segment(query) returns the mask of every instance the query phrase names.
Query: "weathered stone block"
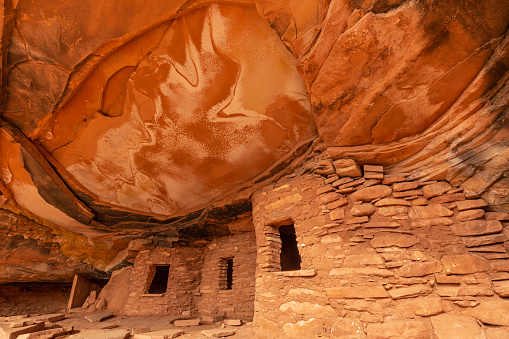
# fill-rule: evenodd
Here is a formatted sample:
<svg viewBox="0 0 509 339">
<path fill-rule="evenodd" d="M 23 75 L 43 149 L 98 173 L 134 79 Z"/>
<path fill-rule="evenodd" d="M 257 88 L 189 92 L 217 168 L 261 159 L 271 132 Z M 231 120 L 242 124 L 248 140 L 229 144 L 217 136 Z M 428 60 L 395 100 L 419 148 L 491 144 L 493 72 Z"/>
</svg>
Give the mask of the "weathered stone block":
<svg viewBox="0 0 509 339">
<path fill-rule="evenodd" d="M 341 186 L 347 183 L 352 182 L 355 180 L 349 177 L 344 177 L 337 180 L 332 183 L 332 186 L 335 187 Z"/>
<path fill-rule="evenodd" d="M 364 228 L 397 228 L 401 226 L 401 224 L 397 222 L 393 221 L 389 221 L 387 222 L 369 222 L 363 225 Z"/>
<path fill-rule="evenodd" d="M 412 263 L 402 266 L 399 270 L 399 274 L 403 277 L 419 277 L 439 272 L 443 269 L 441 264 L 437 261 L 432 262 Z"/>
<path fill-rule="evenodd" d="M 439 196 L 445 193 L 451 189 L 451 185 L 445 181 L 441 181 L 439 182 L 424 186 L 422 189 L 424 197 L 428 199 Z"/>
<path fill-rule="evenodd" d="M 464 243 L 468 247 L 473 247 L 501 243 L 507 240 L 507 237 L 503 234 L 493 234 L 495 235 L 490 235 L 471 237 L 463 238 Z"/>
<path fill-rule="evenodd" d="M 435 336 L 439 339 L 475 339 L 483 337 L 482 329 L 477 323 L 475 319 L 467 316 L 460 316 L 449 314 L 441 314 L 430 318 Z"/>
<path fill-rule="evenodd" d="M 375 203 L 376 208 L 377 207 L 392 206 L 402 205 L 400 206 L 411 206 L 412 204 L 408 201 L 403 199 L 387 198 L 383 198 Z"/>
<path fill-rule="evenodd" d="M 23 334 L 17 337 L 17 339 L 49 339 L 57 337 L 64 335 L 73 331 L 73 327 L 62 327 L 60 328 L 56 328 L 48 329 L 41 331 L 31 333 Z"/>
<path fill-rule="evenodd" d="M 384 261 L 380 255 L 376 254 L 356 254 L 354 255 L 350 255 L 346 256 L 343 262 L 343 267 L 364 267 L 370 265 L 383 265 Z"/>
<path fill-rule="evenodd" d="M 412 201 L 412 205 L 417 206 L 424 206 L 429 204 L 429 201 L 425 198 L 421 196 L 413 200 Z"/>
<path fill-rule="evenodd" d="M 471 285 L 465 286 L 460 287 L 457 293 L 457 296 L 493 296 L 494 292 L 491 286 L 485 285 L 479 284 L 481 285 Z"/>
<path fill-rule="evenodd" d="M 377 285 L 375 286 L 368 286 L 346 287 L 342 287 L 326 288 L 326 293 L 329 299 L 353 299 L 376 298 L 389 298 L 389 295 L 383 286 Z"/>
<path fill-rule="evenodd" d="M 417 237 L 413 235 L 399 234 L 392 234 L 386 235 L 377 236 L 370 241 L 371 245 L 376 248 L 385 247 L 389 247 L 393 246 L 405 248 L 410 247 L 416 244 L 420 241 Z"/>
<path fill-rule="evenodd" d="M 390 185 L 394 183 L 407 181 L 406 180 L 406 176 L 402 175 L 392 175 L 388 176 L 385 176 L 382 182 L 382 184 L 386 185 Z"/>
<path fill-rule="evenodd" d="M 408 339 L 429 339 L 431 336 L 426 326 L 422 321 L 389 320 L 380 324 L 369 324 L 367 327 L 367 339 L 401 339 L 403 338 Z"/>
<path fill-rule="evenodd" d="M 479 219 L 483 217 L 485 212 L 483 209 L 471 209 L 473 210 L 468 210 L 462 211 L 458 213 L 455 218 L 458 221 L 467 221 L 472 220 Z"/>
<path fill-rule="evenodd" d="M 345 212 L 343 208 L 339 208 L 332 210 L 329 214 L 330 218 L 332 221 L 345 219 Z"/>
<path fill-rule="evenodd" d="M 363 167 L 364 171 L 373 172 L 383 173 L 384 171 L 384 167 L 380 165 L 364 165 Z"/>
<path fill-rule="evenodd" d="M 364 178 L 369 179 L 373 179 L 382 180 L 384 178 L 384 174 L 379 172 L 369 172 L 365 171 L 364 174 Z"/>
<path fill-rule="evenodd" d="M 421 297 L 406 301 L 404 305 L 406 308 L 410 309 L 413 314 L 420 316 L 425 316 L 425 317 L 439 314 L 445 311 L 443 305 L 441 298 L 434 298 L 430 297 L 428 298 Z"/>
<path fill-rule="evenodd" d="M 506 260 L 502 261 L 491 262 L 491 267 L 493 271 L 498 272 L 509 272 L 509 261 L 504 261 Z"/>
<path fill-rule="evenodd" d="M 201 332 L 205 337 L 212 338 L 219 338 L 226 337 L 234 335 L 236 331 L 232 329 L 220 328 L 218 329 L 214 329 L 204 330 Z"/>
<path fill-rule="evenodd" d="M 348 205 L 348 200 L 346 199 L 340 199 L 326 205 L 329 210 L 334 210 L 334 209 Z"/>
<path fill-rule="evenodd" d="M 348 276 L 352 277 L 357 276 L 372 276 L 391 277 L 395 275 L 392 271 L 385 269 L 372 268 L 370 267 L 358 268 L 344 267 L 342 268 L 338 268 L 332 269 L 329 273 L 330 276 Z"/>
<path fill-rule="evenodd" d="M 464 211 L 464 210 L 481 208 L 489 206 L 488 205 L 488 203 L 481 199 L 476 199 L 478 200 L 470 200 L 458 201 L 457 200 L 456 205 L 459 211 Z"/>
<path fill-rule="evenodd" d="M 288 336 L 295 338 L 313 338 L 320 337 L 325 334 L 323 322 L 315 318 L 313 318 L 306 321 L 300 321 L 296 323 L 285 323 L 283 326 L 283 332 Z"/>
<path fill-rule="evenodd" d="M 488 221 L 484 220 L 470 220 L 472 221 L 467 221 L 460 224 L 451 225 L 451 229 L 454 234 L 460 236 L 467 236 L 486 235 L 500 232 L 502 229 L 502 225 L 500 221 L 496 220 L 492 220 Z"/>
<path fill-rule="evenodd" d="M 384 198 L 388 196 L 392 193 L 392 189 L 388 186 L 382 185 L 371 186 L 366 188 L 360 189 L 350 195 L 350 199 L 355 202 L 356 201 L 361 201 L 368 202 L 380 198 Z"/>
<path fill-rule="evenodd" d="M 409 217 L 412 219 L 425 219 L 441 217 L 448 217 L 453 215 L 453 211 L 452 211 L 445 207 L 439 204 L 433 204 L 425 206 L 414 206 L 410 208 L 409 213 Z"/>
<path fill-rule="evenodd" d="M 356 217 L 350 218 L 346 220 L 346 224 L 354 224 L 367 223 L 369 220 L 368 216 L 363 216 L 361 217 Z"/>
<path fill-rule="evenodd" d="M 397 288 L 389 290 L 388 291 L 388 292 L 392 299 L 396 299 L 411 298 L 424 295 L 431 293 L 432 289 L 428 286 L 421 284 L 417 284 L 409 287 Z"/>
<path fill-rule="evenodd" d="M 223 322 L 225 325 L 232 326 L 241 326 L 242 324 L 242 320 L 240 319 L 224 319 Z"/>
<path fill-rule="evenodd" d="M 327 186 L 317 189 L 317 195 L 320 195 L 326 193 L 333 192 L 334 190 L 334 188 L 330 186 Z"/>
<path fill-rule="evenodd" d="M 375 211 L 375 209 L 373 205 L 368 203 L 364 203 L 359 205 L 354 205 L 350 210 L 351 215 L 355 217 L 369 216 L 373 214 Z"/>
<path fill-rule="evenodd" d="M 499 299 L 501 300 L 487 300 L 483 301 L 477 306 L 471 309 L 466 310 L 464 313 L 477 319 L 484 323 L 489 325 L 502 326 L 509 326 L 509 301 Z"/>
<path fill-rule="evenodd" d="M 413 190 L 397 192 L 394 192 L 393 196 L 395 197 L 393 198 L 402 198 L 416 196 L 421 196 L 422 194 L 422 190 L 418 189 L 417 190 Z"/>
<path fill-rule="evenodd" d="M 485 212 L 485 216 L 484 216 L 486 220 L 498 220 L 502 221 L 509 220 L 509 213 L 495 212 Z"/>
<path fill-rule="evenodd" d="M 101 314 L 96 314 L 86 315 L 85 318 L 86 319 L 91 322 L 100 322 L 106 319 L 113 317 L 113 313 L 99 313 Z"/>
<path fill-rule="evenodd" d="M 276 201 L 266 205 L 263 207 L 267 210 L 280 210 L 286 205 L 290 205 L 302 201 L 302 196 L 298 193 L 292 195 L 284 197 Z"/>
<path fill-rule="evenodd" d="M 173 324 L 174 326 L 179 327 L 198 326 L 200 323 L 200 319 L 185 319 L 181 320 L 175 320 Z"/>
<path fill-rule="evenodd" d="M 358 177 L 362 176 L 362 172 L 360 167 L 356 161 L 352 159 L 340 159 L 335 161 L 334 160 L 333 164 L 336 170 L 336 174 L 340 176 L 341 177 Z"/>
<path fill-rule="evenodd" d="M 464 254 L 462 255 L 445 255 L 441 257 L 441 262 L 447 274 L 468 274 L 487 271 L 489 269 L 489 265 L 488 261 L 478 256 Z"/>
<path fill-rule="evenodd" d="M 140 334 L 135 334 L 133 338 L 134 339 L 166 339 L 175 338 L 180 336 L 185 332 L 180 329 L 165 329 L 163 330 L 153 331 Z"/>
<path fill-rule="evenodd" d="M 431 204 L 432 203 L 447 203 L 452 202 L 461 201 L 465 200 L 465 196 L 464 193 L 450 193 L 452 194 L 447 194 L 430 199 Z"/>
<path fill-rule="evenodd" d="M 412 182 L 402 182 L 394 183 L 392 186 L 394 191 L 397 192 L 412 190 L 413 190 L 419 187 L 418 183 L 416 182 L 410 181 Z"/>
<path fill-rule="evenodd" d="M 44 330 L 45 327 L 44 322 L 38 322 L 36 323 L 22 327 L 11 328 L 6 326 L 5 327 L 1 326 L 0 327 L 0 338 L 5 339 L 14 339 L 21 335 L 35 332 Z"/>
<path fill-rule="evenodd" d="M 441 226 L 448 226 L 454 224 L 454 222 L 449 218 L 444 217 L 440 218 L 424 219 L 412 221 L 411 224 L 412 227 L 420 227 Z"/>
<path fill-rule="evenodd" d="M 331 328 L 331 336 L 334 338 L 340 338 L 344 337 L 349 338 L 365 338 L 365 334 L 362 322 L 356 319 L 350 318 L 339 318 L 334 323 Z"/>
<path fill-rule="evenodd" d="M 338 234 L 329 234 L 331 235 L 327 235 L 321 238 L 321 243 L 328 244 L 334 243 L 338 243 L 343 241 L 343 238 Z"/>
<path fill-rule="evenodd" d="M 323 306 L 315 303 L 290 301 L 281 305 L 279 309 L 281 312 L 285 312 L 290 311 L 294 313 L 305 315 L 334 315 L 336 314 L 334 310 L 330 305 Z"/>
<path fill-rule="evenodd" d="M 505 298 L 509 297 L 509 280 L 504 280 L 500 281 L 493 281 L 494 292 L 499 296 L 503 298 Z"/>
<path fill-rule="evenodd" d="M 388 206 L 384 207 L 379 207 L 378 210 L 378 214 L 380 214 L 382 216 L 392 216 L 400 214 L 407 213 L 408 211 L 408 207 L 404 206 Z"/>
<path fill-rule="evenodd" d="M 317 269 L 310 269 L 308 270 L 286 271 L 282 272 L 274 272 L 273 274 L 281 276 L 292 277 L 311 277 L 316 276 L 317 272 Z"/>
<path fill-rule="evenodd" d="M 339 194 L 334 192 L 329 193 L 323 194 L 317 197 L 317 201 L 322 205 L 326 205 L 340 199 L 343 197 Z"/>
</svg>

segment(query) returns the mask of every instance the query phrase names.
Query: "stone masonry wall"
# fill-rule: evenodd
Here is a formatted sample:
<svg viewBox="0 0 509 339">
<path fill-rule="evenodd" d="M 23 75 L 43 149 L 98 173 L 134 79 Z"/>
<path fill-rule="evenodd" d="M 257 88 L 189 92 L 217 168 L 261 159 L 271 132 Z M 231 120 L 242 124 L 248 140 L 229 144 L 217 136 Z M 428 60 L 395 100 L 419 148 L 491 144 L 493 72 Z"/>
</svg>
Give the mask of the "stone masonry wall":
<svg viewBox="0 0 509 339">
<path fill-rule="evenodd" d="M 129 287 L 129 297 L 124 310 L 125 315 L 147 315 L 152 314 L 167 315 L 179 315 L 184 311 L 196 312 L 196 295 L 198 291 L 203 263 L 203 247 L 182 247 L 176 244 L 174 248 L 160 248 L 153 250 L 141 251 L 136 258 L 130 280 Z M 148 294 L 148 289 L 155 271 L 155 265 L 170 265 L 170 271 L 168 281 L 167 292 L 162 294 Z"/>
<path fill-rule="evenodd" d="M 256 258 L 256 245 L 254 232 L 251 232 L 242 234 L 219 238 L 212 241 L 205 256 L 200 287 L 200 295 L 198 303 L 198 309 L 201 314 L 210 315 L 223 315 L 228 318 L 241 319 L 247 321 L 252 321 L 254 310 L 255 278 Z M 221 266 L 226 258 L 233 258 L 233 284 L 231 289 L 224 289 L 225 281 L 221 281 L 225 276 L 226 268 Z"/>
<path fill-rule="evenodd" d="M 403 174 L 384 177 L 382 166 L 364 166 L 364 171 L 354 162 L 347 159 L 334 162 L 323 161 L 313 174 L 285 178 L 253 194 L 253 217 L 258 247 L 254 320 L 259 338 L 313 338 L 317 336 L 339 338 L 437 338 L 441 339 L 462 338 L 509 338 L 509 300 L 509 273 L 507 227 L 508 214 L 487 211 L 487 203 L 446 182 L 417 182 Z M 281 245 L 278 226 L 294 223 L 302 263 L 299 271 L 280 271 L 279 256 Z"/>
</svg>

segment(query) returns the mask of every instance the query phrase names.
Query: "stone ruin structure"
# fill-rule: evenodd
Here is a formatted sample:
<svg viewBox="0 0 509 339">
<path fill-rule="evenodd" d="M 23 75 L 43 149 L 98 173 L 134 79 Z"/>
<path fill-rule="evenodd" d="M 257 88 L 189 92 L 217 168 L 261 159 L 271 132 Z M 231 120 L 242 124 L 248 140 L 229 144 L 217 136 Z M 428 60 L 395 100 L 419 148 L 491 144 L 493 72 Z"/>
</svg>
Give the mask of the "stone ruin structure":
<svg viewBox="0 0 509 339">
<path fill-rule="evenodd" d="M 468 1 L 396 0 L 268 0 L 110 1 L 100 4 L 91 0 L 73 1 L 5 0 L 0 3 L 1 32 L 0 113 L 0 316 L 79 310 L 83 314 L 105 312 L 132 317 L 152 315 L 193 319 L 211 323 L 223 318 L 253 323 L 257 338 L 509 338 L 509 3 L 497 0 Z"/>
</svg>

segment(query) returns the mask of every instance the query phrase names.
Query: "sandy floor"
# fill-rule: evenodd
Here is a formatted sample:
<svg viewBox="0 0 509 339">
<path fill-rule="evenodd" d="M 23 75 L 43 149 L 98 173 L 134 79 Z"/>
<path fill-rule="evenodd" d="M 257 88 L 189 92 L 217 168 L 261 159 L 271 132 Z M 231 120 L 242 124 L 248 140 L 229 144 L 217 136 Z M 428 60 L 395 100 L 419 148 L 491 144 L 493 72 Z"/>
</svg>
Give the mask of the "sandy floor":
<svg viewBox="0 0 509 339">
<path fill-rule="evenodd" d="M 115 316 L 98 323 L 92 323 L 85 319 L 85 315 L 76 315 L 57 322 L 58 325 L 64 327 L 73 326 L 75 330 L 73 334 L 79 333 L 81 334 L 101 332 L 108 328 L 117 329 L 124 329 L 128 330 L 145 328 L 153 331 L 171 328 L 177 328 L 170 323 L 173 319 L 162 316 L 149 316 L 137 317 Z M 201 334 L 202 330 L 217 328 L 221 328 L 222 322 L 211 325 L 205 325 L 186 327 L 178 327 L 184 331 L 184 334 L 178 338 L 186 339 L 197 338 L 207 338 Z M 249 323 L 242 326 L 233 326 L 227 327 L 235 330 L 236 334 L 226 338 L 254 338 L 254 327 Z M 66 338 L 70 335 L 58 337 L 59 338 Z"/>
</svg>

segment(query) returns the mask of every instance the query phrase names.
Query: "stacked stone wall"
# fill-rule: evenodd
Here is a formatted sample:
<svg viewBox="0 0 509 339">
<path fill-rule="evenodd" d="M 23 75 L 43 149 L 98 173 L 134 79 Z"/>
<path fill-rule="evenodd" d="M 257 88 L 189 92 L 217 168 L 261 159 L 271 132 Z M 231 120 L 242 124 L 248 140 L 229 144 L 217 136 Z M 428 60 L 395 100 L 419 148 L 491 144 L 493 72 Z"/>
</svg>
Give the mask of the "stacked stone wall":
<svg viewBox="0 0 509 339">
<path fill-rule="evenodd" d="M 187 246 L 175 245 L 175 247 L 158 248 L 139 252 L 136 258 L 129 282 L 129 296 L 123 311 L 125 315 L 149 315 L 154 314 L 180 316 L 187 310 L 189 314 L 216 315 L 248 321 L 253 320 L 254 306 L 255 276 L 256 258 L 256 247 L 254 231 L 225 237 L 218 238 L 208 242 L 204 242 L 199 246 Z M 157 265 L 170 265 L 167 289 L 166 293 L 149 294 L 149 288 Z M 226 271 L 224 265 L 226 259 L 233 259 L 232 289 L 225 288 Z"/>
<path fill-rule="evenodd" d="M 136 258 L 130 280 L 129 287 L 129 296 L 124 311 L 125 315 L 147 315 L 151 314 L 168 315 L 179 315 L 184 311 L 196 312 L 196 303 L 195 298 L 198 291 L 201 275 L 201 269 L 203 265 L 203 247 L 183 247 L 177 246 L 173 248 L 161 248 L 153 250 L 141 251 Z M 149 294 L 148 290 L 154 274 L 156 265 L 170 265 L 170 271 L 168 279 L 167 292 L 159 294 Z"/>
<path fill-rule="evenodd" d="M 247 321 L 252 321 L 254 310 L 255 279 L 256 257 L 256 246 L 254 232 L 242 234 L 227 237 L 219 238 L 211 242 L 205 257 L 202 273 L 202 280 L 200 286 L 200 295 L 198 303 L 198 309 L 201 314 L 222 315 L 228 318 L 232 318 L 241 319 Z M 226 289 L 225 282 L 225 272 L 226 268 L 222 267 L 224 259 L 233 258 L 233 283 L 230 289 Z"/>
<path fill-rule="evenodd" d="M 364 166 L 364 172 L 355 162 L 346 159 L 331 163 L 324 161 L 313 174 L 286 178 L 255 193 L 253 197 L 253 218 L 258 247 L 256 280 L 255 321 L 259 338 L 308 338 L 319 337 L 364 338 L 503 338 L 509 336 L 509 300 L 509 273 L 507 231 L 508 214 L 487 211 L 488 206 L 483 200 L 444 181 L 416 182 L 404 174 L 384 176 L 382 166 Z M 301 260 L 301 270 L 281 272 L 279 262 L 280 243 L 278 226 L 294 223 Z"/>
</svg>

